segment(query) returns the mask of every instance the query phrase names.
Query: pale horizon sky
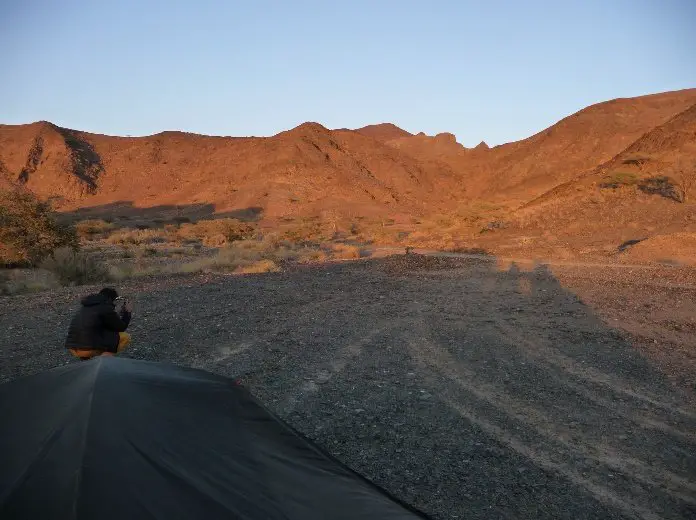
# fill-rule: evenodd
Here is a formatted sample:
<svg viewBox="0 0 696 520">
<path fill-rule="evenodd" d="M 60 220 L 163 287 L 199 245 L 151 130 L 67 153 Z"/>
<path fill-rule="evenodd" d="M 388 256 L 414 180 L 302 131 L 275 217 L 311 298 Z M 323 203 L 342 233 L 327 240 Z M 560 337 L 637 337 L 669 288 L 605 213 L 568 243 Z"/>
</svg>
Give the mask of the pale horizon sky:
<svg viewBox="0 0 696 520">
<path fill-rule="evenodd" d="M 451 132 L 467 147 L 484 140 L 491 145 L 522 139 L 591 104 L 612 99 L 696 87 L 696 0 L 488 1 L 357 0 L 336 5 L 329 1 L 307 0 L 208 1 L 0 0 L 0 124 L 19 124 L 43 120 L 74 129 L 114 135 L 147 135 L 170 129 L 213 135 L 269 136 L 311 120 L 333 129 L 391 122 L 411 132 Z"/>
</svg>

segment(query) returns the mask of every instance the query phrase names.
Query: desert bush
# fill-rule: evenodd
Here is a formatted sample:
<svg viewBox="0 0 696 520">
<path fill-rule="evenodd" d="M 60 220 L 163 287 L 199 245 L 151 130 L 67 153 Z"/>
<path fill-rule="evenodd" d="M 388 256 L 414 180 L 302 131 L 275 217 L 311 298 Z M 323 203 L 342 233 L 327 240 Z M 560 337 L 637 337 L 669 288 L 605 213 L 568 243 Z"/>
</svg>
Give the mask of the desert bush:
<svg viewBox="0 0 696 520">
<path fill-rule="evenodd" d="M 120 229 L 109 236 L 106 240 L 108 243 L 116 245 L 145 245 L 169 242 L 172 238 L 171 234 L 166 230 L 156 229 Z"/>
<path fill-rule="evenodd" d="M 35 265 L 57 248 L 66 246 L 78 248 L 78 237 L 73 227 L 58 222 L 49 204 L 41 201 L 29 192 L 21 189 L 0 192 L 0 265 L 11 266 L 23 266 Z"/>
<path fill-rule="evenodd" d="M 144 247 L 136 250 L 136 255 L 139 257 L 148 257 L 157 256 L 159 251 L 155 248 L 151 247 Z"/>
<path fill-rule="evenodd" d="M 328 235 L 332 233 L 332 229 L 325 229 L 322 222 L 312 219 L 304 219 L 300 222 L 297 222 L 290 226 L 284 227 L 278 230 L 279 239 L 285 240 L 297 245 L 315 245 L 326 239 Z M 329 223 L 326 225 L 330 227 L 333 225 Z"/>
<path fill-rule="evenodd" d="M 610 188 L 615 189 L 624 186 L 633 186 L 639 183 L 639 176 L 632 172 L 616 171 L 609 174 L 599 186 L 603 188 Z"/>
<path fill-rule="evenodd" d="M 449 228 L 456 225 L 456 221 L 454 217 L 447 215 L 440 215 L 436 217 L 435 221 L 438 227 L 445 228 Z"/>
<path fill-rule="evenodd" d="M 188 240 L 195 239 L 199 240 L 205 245 L 213 247 L 219 247 L 230 244 L 236 241 L 248 239 L 253 236 L 255 229 L 252 225 L 235 219 L 227 218 L 229 219 L 206 220 L 198 222 L 194 224 L 182 224 L 176 234 L 182 239 Z"/>
<path fill-rule="evenodd" d="M 0 270 L 0 295 L 12 295 L 26 293 L 37 292 L 58 287 L 59 285 L 52 273 L 41 269 L 8 269 L 4 270 Z"/>
<path fill-rule="evenodd" d="M 361 258 L 361 250 L 358 246 L 343 244 L 334 244 L 332 247 L 332 256 L 337 259 L 357 259 Z"/>
<path fill-rule="evenodd" d="M 696 159 L 691 158 L 681 158 L 676 161 L 671 170 L 674 178 L 674 184 L 678 199 L 679 202 L 686 203 L 696 189 Z"/>
<path fill-rule="evenodd" d="M 91 239 L 100 237 L 112 231 L 115 227 L 115 225 L 106 221 L 97 219 L 87 220 L 78 222 L 75 226 L 76 231 L 79 237 L 83 239 Z"/>
<path fill-rule="evenodd" d="M 273 260 L 267 259 L 263 259 L 247 265 L 238 267 L 235 271 L 240 274 L 256 274 L 272 272 L 276 272 L 280 271 L 280 267 Z"/>
<path fill-rule="evenodd" d="M 108 267 L 94 257 L 82 252 L 66 247 L 57 249 L 41 263 L 41 268 L 53 273 L 62 285 L 80 285 L 105 281 L 110 279 Z"/>
<path fill-rule="evenodd" d="M 677 189 L 674 184 L 673 180 L 666 176 L 655 176 L 653 177 L 649 177 L 641 180 L 638 186 L 641 191 L 647 194 L 654 195 L 659 195 L 666 198 L 680 201 L 680 197 Z"/>
<path fill-rule="evenodd" d="M 180 268 L 184 272 L 201 272 L 210 271 L 233 272 L 251 272 L 245 269 L 260 269 L 259 265 L 263 264 L 268 267 L 272 264 L 279 269 L 283 263 L 290 261 L 297 261 L 301 256 L 301 249 L 284 245 L 276 240 L 277 236 L 272 236 L 271 239 L 237 241 L 226 247 L 219 250 L 216 255 L 185 264 Z"/>
<path fill-rule="evenodd" d="M 639 154 L 631 154 L 626 157 L 622 160 L 622 164 L 639 167 L 639 169 L 643 169 L 646 164 L 651 161 L 651 157 Z"/>
<path fill-rule="evenodd" d="M 404 237 L 403 232 L 405 231 L 390 226 L 384 227 L 378 224 L 377 226 L 366 226 L 363 232 L 360 236 L 360 239 L 368 243 L 389 245 L 398 244 Z M 409 232 L 410 237 L 411 232 Z"/>
<path fill-rule="evenodd" d="M 497 221 L 492 221 L 487 223 L 486 226 L 489 230 L 493 230 L 504 229 L 510 226 L 508 222 L 496 220 Z"/>
<path fill-rule="evenodd" d="M 322 262 L 326 261 L 329 257 L 329 253 L 321 249 L 314 249 L 306 248 L 300 252 L 298 259 L 297 258 L 298 263 L 306 264 Z"/>
</svg>

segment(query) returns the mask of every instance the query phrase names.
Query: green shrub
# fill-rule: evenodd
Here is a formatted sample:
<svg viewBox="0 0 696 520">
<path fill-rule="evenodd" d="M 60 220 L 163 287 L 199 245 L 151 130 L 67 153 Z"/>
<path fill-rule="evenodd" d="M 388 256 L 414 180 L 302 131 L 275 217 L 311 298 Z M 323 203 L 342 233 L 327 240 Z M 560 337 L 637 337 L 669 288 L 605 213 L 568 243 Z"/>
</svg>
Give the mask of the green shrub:
<svg viewBox="0 0 696 520">
<path fill-rule="evenodd" d="M 58 248 L 68 246 L 76 249 L 78 245 L 78 237 L 73 227 L 58 222 L 49 204 L 41 201 L 28 191 L 21 189 L 0 192 L 0 265 L 11 266 L 26 266 L 35 265 Z"/>
<path fill-rule="evenodd" d="M 81 285 L 92 283 L 107 281 L 111 278 L 108 267 L 93 257 L 82 252 L 69 248 L 64 247 L 55 250 L 52 255 L 47 258 L 42 262 L 41 267 L 46 270 L 54 274 L 58 280 L 63 285 Z"/>
</svg>

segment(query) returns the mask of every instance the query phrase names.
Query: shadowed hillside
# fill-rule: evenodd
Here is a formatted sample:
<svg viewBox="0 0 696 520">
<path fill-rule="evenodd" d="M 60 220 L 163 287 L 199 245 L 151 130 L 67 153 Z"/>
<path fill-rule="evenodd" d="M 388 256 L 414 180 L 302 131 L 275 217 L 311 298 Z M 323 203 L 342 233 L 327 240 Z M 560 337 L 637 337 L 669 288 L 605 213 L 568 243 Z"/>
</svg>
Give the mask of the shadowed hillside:
<svg viewBox="0 0 696 520">
<path fill-rule="evenodd" d="M 115 137 L 77 132 L 46 123 L 0 127 L 0 158 L 5 179 L 21 183 L 42 197 L 61 197 L 65 208 L 100 205 L 126 199 L 141 207 L 168 204 L 211 203 L 220 211 L 255 206 L 263 207 L 268 218 L 292 215 L 318 214 L 327 211 L 360 215 L 424 211 L 424 204 L 446 201 L 462 191 L 457 176 L 447 165 L 430 160 L 420 161 L 360 133 L 348 131 L 333 132 L 316 123 L 308 123 L 269 138 L 229 138 L 170 132 L 139 138 Z"/>
</svg>

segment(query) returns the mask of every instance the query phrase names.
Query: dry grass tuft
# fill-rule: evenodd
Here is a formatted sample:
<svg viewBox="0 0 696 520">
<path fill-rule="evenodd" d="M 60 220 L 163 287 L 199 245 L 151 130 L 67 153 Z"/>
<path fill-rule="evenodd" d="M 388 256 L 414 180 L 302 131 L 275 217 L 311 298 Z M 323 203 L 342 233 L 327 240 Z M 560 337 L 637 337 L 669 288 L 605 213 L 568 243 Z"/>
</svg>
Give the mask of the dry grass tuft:
<svg viewBox="0 0 696 520">
<path fill-rule="evenodd" d="M 147 245 L 161 243 L 166 243 L 171 241 L 171 235 L 167 230 L 147 229 L 120 229 L 109 236 L 106 240 L 107 243 L 117 245 Z"/>
<path fill-rule="evenodd" d="M 43 269 L 12 269 L 0 271 L 0 295 L 12 295 L 37 292 L 57 288 L 61 285 L 53 274 Z"/>
<path fill-rule="evenodd" d="M 177 237 L 182 240 L 198 240 L 208 247 L 221 247 L 241 240 L 250 239 L 254 235 L 255 229 L 252 225 L 235 219 L 228 218 L 226 219 L 208 220 L 200 221 L 194 224 L 182 224 L 177 232 Z"/>
<path fill-rule="evenodd" d="M 341 244 L 333 244 L 331 248 L 331 253 L 333 258 L 338 259 L 360 259 L 363 255 L 361 248 L 353 245 Z"/>
<path fill-rule="evenodd" d="M 102 238 L 114 230 L 116 226 L 112 223 L 111 223 L 98 219 L 86 220 L 78 222 L 75 226 L 76 232 L 81 239 L 86 239 L 90 240 Z"/>
<path fill-rule="evenodd" d="M 268 259 L 263 259 L 248 265 L 238 267 L 235 271 L 235 273 L 242 274 L 256 274 L 272 272 L 278 272 L 282 269 L 272 260 Z"/>
<path fill-rule="evenodd" d="M 106 281 L 110 280 L 110 273 L 108 267 L 94 257 L 82 252 L 76 251 L 70 248 L 65 247 L 58 249 L 49 257 L 42 262 L 41 268 L 52 273 L 62 285 L 81 285 L 91 283 Z"/>
</svg>

